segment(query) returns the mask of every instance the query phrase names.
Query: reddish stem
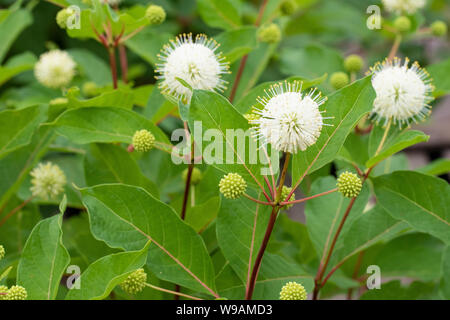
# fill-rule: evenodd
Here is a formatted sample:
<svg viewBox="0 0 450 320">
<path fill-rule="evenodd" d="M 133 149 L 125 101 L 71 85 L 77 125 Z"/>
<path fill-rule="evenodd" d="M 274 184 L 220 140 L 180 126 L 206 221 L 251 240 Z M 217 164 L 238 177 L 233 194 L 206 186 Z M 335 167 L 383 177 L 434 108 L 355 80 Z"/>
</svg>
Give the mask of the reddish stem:
<svg viewBox="0 0 450 320">
<path fill-rule="evenodd" d="M 280 203 L 281 206 L 287 205 L 299 203 L 312 199 L 329 194 L 337 191 L 338 189 L 336 188 L 325 192 L 308 197 L 302 199 L 291 201 L 285 201 Z"/>
<path fill-rule="evenodd" d="M 113 84 L 113 88 L 116 89 L 118 88 L 117 77 L 117 67 L 116 62 L 115 51 L 113 47 L 109 47 L 108 49 L 110 65 L 111 72 L 112 76 Z"/>
<path fill-rule="evenodd" d="M 267 202 L 256 199 L 252 197 L 247 194 L 243 194 L 244 196 L 250 200 L 260 204 L 272 206 L 270 205 L 274 205 L 274 203 L 272 202 Z"/>
<path fill-rule="evenodd" d="M 126 49 L 124 45 L 119 45 L 119 53 L 121 68 L 122 76 L 122 80 L 124 83 L 128 83 L 128 66 Z"/>
<path fill-rule="evenodd" d="M 29 203 L 33 198 L 33 196 L 31 196 L 31 197 L 27 199 L 18 206 L 11 211 L 7 214 L 5 216 L 0 222 L 0 226 L 1 226 L 10 218 L 16 213 L 19 211 Z"/>
</svg>

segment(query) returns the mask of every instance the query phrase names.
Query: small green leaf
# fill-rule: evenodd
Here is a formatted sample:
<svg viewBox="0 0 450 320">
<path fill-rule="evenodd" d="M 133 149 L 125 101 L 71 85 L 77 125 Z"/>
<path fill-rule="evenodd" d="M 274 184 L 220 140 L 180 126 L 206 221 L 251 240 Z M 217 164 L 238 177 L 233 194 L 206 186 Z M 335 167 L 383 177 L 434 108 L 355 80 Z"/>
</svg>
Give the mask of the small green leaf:
<svg viewBox="0 0 450 320">
<path fill-rule="evenodd" d="M 450 80 L 448 76 L 450 72 L 450 58 L 448 59 L 431 65 L 427 67 L 427 71 L 429 72 L 431 77 L 433 80 L 433 85 L 436 87 L 433 93 L 435 97 L 439 97 L 450 93 Z"/>
<path fill-rule="evenodd" d="M 425 174 L 434 175 L 440 175 L 445 174 L 450 172 L 450 159 L 438 159 L 423 167 L 416 169 L 417 171 Z"/>
<path fill-rule="evenodd" d="M 229 31 L 219 34 L 215 39 L 220 45 L 217 51 L 222 51 L 223 55 L 228 62 L 232 63 L 241 57 L 250 52 L 257 47 L 256 30 L 255 26 L 247 26 L 234 30 Z"/>
<path fill-rule="evenodd" d="M 238 27 L 242 24 L 241 21 L 238 10 L 234 5 L 233 1 L 227 0 L 197 0 L 198 11 L 205 22 L 210 26 L 223 29 L 228 30 Z"/>
<path fill-rule="evenodd" d="M 2 44 L 0 47 L 0 63 L 2 62 L 12 44 L 22 31 L 32 23 L 33 19 L 31 14 L 28 10 L 22 9 L 12 10 L 14 9 L 8 9 L 0 21 L 0 43 Z"/>
</svg>

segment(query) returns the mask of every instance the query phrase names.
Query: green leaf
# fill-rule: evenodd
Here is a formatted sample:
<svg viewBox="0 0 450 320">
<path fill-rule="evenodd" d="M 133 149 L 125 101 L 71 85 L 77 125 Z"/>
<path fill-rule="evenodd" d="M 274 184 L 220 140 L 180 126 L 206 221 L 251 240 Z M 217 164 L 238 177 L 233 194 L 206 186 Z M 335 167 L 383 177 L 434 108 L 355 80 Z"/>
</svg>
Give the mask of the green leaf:
<svg viewBox="0 0 450 320">
<path fill-rule="evenodd" d="M 450 58 L 448 59 L 434 64 L 427 67 L 427 71 L 429 72 L 431 77 L 433 80 L 433 85 L 436 87 L 433 93 L 435 97 L 439 97 L 450 93 L 450 80 L 448 76 L 450 69 Z"/>
<path fill-rule="evenodd" d="M 428 141 L 429 136 L 420 131 L 412 130 L 403 131 L 397 130 L 389 134 L 381 150 L 376 154 L 379 145 L 385 130 L 385 129 L 380 126 L 375 126 L 372 131 L 370 135 L 369 142 L 369 152 L 370 158 L 366 161 L 365 166 L 369 168 L 392 155 L 408 147 L 418 143 Z"/>
<path fill-rule="evenodd" d="M 3 61 L 6 55 L 12 44 L 22 31 L 28 26 L 32 23 L 33 19 L 31 13 L 27 10 L 23 9 L 19 9 L 15 10 L 10 9 L 3 13 L 2 19 L 0 21 L 0 43 L 2 44 L 0 48 L 0 63 Z"/>
<path fill-rule="evenodd" d="M 423 167 L 416 169 L 417 171 L 425 174 L 434 175 L 440 175 L 445 174 L 450 172 L 450 159 L 438 159 Z"/>
<path fill-rule="evenodd" d="M 449 300 L 450 298 L 450 246 L 446 246 L 443 253 L 442 262 L 442 277 L 440 285 L 440 292 L 444 299 Z"/>
<path fill-rule="evenodd" d="M 322 114 L 326 117 L 334 117 L 324 122 L 332 125 L 330 126 L 324 126 L 320 136 L 315 144 L 311 146 L 303 152 L 301 151 L 294 155 L 292 164 L 293 180 L 294 181 L 322 167 L 333 160 L 339 152 L 350 132 L 362 117 L 371 110 L 373 101 L 375 94 L 371 84 L 370 77 L 366 77 L 332 94 L 322 109 L 327 111 Z"/>
<path fill-rule="evenodd" d="M 145 263 L 150 244 L 150 240 L 141 250 L 137 251 L 123 252 L 109 255 L 101 258 L 90 265 L 81 275 L 80 280 L 80 289 L 75 289 L 70 290 L 66 297 L 66 300 L 101 300 L 107 297 L 115 287 L 125 280 L 131 273 L 142 267 Z"/>
<path fill-rule="evenodd" d="M 400 280 L 395 280 L 387 283 L 382 284 L 380 289 L 376 289 L 370 290 L 364 293 L 360 298 L 362 300 L 421 300 L 425 299 L 428 295 L 432 293 L 434 286 L 434 284 L 418 282 L 414 282 L 407 287 L 402 287 Z"/>
<path fill-rule="evenodd" d="M 210 26 L 222 29 L 228 30 L 239 27 L 242 23 L 240 18 L 239 13 L 233 2 L 229 0 L 197 0 L 198 11 L 202 19 Z"/>
<path fill-rule="evenodd" d="M 67 51 L 77 64 L 78 68 L 81 69 L 81 73 L 86 74 L 87 78 L 94 82 L 98 85 L 105 85 L 112 82 L 110 67 L 103 60 L 93 53 L 87 50 L 83 49 L 71 49 Z"/>
<path fill-rule="evenodd" d="M 417 230 L 428 233 L 440 239 L 449 245 L 450 241 L 450 187 L 447 182 L 441 179 L 415 172 L 403 171 L 398 171 L 391 174 L 378 177 L 373 180 L 376 197 L 380 205 L 395 218 L 404 220 Z"/>
<path fill-rule="evenodd" d="M 63 213 L 51 217 L 43 220 L 36 225 L 26 242 L 18 268 L 17 283 L 27 289 L 29 299 L 36 300 L 55 300 L 61 279 L 70 260 L 70 256 L 62 243 L 62 232 L 61 228 Z"/>
<path fill-rule="evenodd" d="M 32 70 L 36 61 L 36 57 L 32 54 L 28 52 L 26 52 L 19 55 L 17 55 L 8 60 L 8 61 L 4 66 L 0 66 L 0 86 L 15 76 L 25 71 Z"/>
<path fill-rule="evenodd" d="M 32 136 L 39 124 L 43 122 L 47 119 L 47 106 L 35 106 L 17 110 L 8 110 L 0 112 L 0 157 L 5 155 L 10 152 L 30 143 Z"/>
<path fill-rule="evenodd" d="M 213 197 L 209 199 L 209 200 L 202 204 L 187 208 L 186 217 L 185 221 L 197 232 L 201 232 L 209 225 L 214 221 L 218 214 L 220 206 L 220 197 Z M 195 188 L 193 185 L 191 188 Z"/>
<path fill-rule="evenodd" d="M 52 125 L 56 126 L 56 132 L 70 139 L 73 143 L 84 144 L 96 142 L 105 142 L 103 143 L 116 142 L 131 143 L 133 135 L 137 130 L 146 129 L 152 132 L 158 142 L 170 143 L 164 133 L 155 125 L 145 118 L 132 111 L 121 108 L 105 107 L 88 107 L 69 110 L 65 112 L 54 121 Z"/>
<path fill-rule="evenodd" d="M 308 231 L 317 253 L 321 259 L 325 258 L 328 252 L 339 225 L 351 199 L 343 197 L 338 191 L 330 194 L 309 200 L 306 204 L 305 211 L 307 222 Z M 348 232 L 353 222 L 361 216 L 369 198 L 369 192 L 366 184 L 357 198 L 349 215 L 343 227 L 338 239 L 342 239 Z M 310 195 L 318 194 L 336 188 L 336 182 L 335 178 L 329 176 L 320 178 L 315 180 L 311 187 Z M 334 250 L 339 250 L 343 243 L 337 242 Z"/>
<path fill-rule="evenodd" d="M 68 105 L 70 108 L 91 107 L 107 107 L 111 106 L 124 108 L 127 109 L 132 109 L 134 102 L 135 97 L 133 91 L 125 88 L 120 88 L 115 90 L 104 92 L 97 96 L 93 98 L 89 99 L 80 99 L 77 97 L 79 93 L 78 88 L 68 89 L 67 97 L 68 101 Z"/>
<path fill-rule="evenodd" d="M 85 175 L 87 184 L 91 186 L 106 183 L 121 183 L 130 185 L 139 186 L 147 190 L 151 194 L 157 198 L 159 197 L 159 192 L 156 185 L 142 174 L 135 160 L 131 158 L 130 153 L 120 146 L 105 144 L 93 144 L 91 147 L 91 153 L 88 154 L 85 159 Z"/>
<path fill-rule="evenodd" d="M 109 246 L 129 250 L 134 250 L 142 248 L 148 240 L 152 241 L 149 253 L 148 266 L 160 279 L 170 281 L 195 290 L 215 295 L 214 272 L 210 257 L 200 236 L 190 227 L 181 220 L 173 209 L 155 198 L 141 188 L 117 184 L 111 184 L 82 189 L 83 201 L 89 212 L 92 232 L 96 238 L 105 241 Z M 195 251 L 195 259 L 192 258 Z"/>
<path fill-rule="evenodd" d="M 247 170 L 248 169 L 261 183 L 262 179 L 261 175 L 263 166 L 263 161 L 267 162 L 265 153 L 257 152 L 255 140 L 251 135 L 248 122 L 224 97 L 214 92 L 199 90 L 194 90 L 190 108 L 189 121 L 190 128 L 197 145 L 202 151 L 206 163 L 210 163 L 225 173 L 232 172 L 237 172 L 246 180 L 247 184 L 255 185 L 255 182 Z M 215 129 L 208 131 L 215 135 L 209 138 L 215 140 L 209 143 L 204 143 L 204 138 L 201 133 L 209 129 Z M 209 159 L 212 147 L 216 147 L 214 156 L 211 154 L 215 159 Z M 245 141 L 240 141 L 236 136 L 240 134 L 245 135 Z M 201 123 L 201 130 L 195 125 Z M 235 130 L 226 134 L 229 129 Z M 263 156 L 263 160 L 258 158 Z M 233 132 L 235 135 L 228 134 Z"/>
<path fill-rule="evenodd" d="M 256 31 L 256 27 L 252 26 L 247 26 L 234 30 L 229 31 L 219 34 L 215 39 L 220 45 L 217 51 L 222 51 L 223 55 L 228 62 L 232 63 L 246 54 L 247 54 L 257 47 Z"/>
<path fill-rule="evenodd" d="M 157 55 L 159 54 L 162 47 L 169 42 L 169 40 L 174 37 L 172 34 L 163 32 L 163 33 L 147 28 L 140 32 L 130 39 L 125 42 L 125 45 L 132 51 L 153 66 L 157 63 L 158 59 Z"/>
</svg>

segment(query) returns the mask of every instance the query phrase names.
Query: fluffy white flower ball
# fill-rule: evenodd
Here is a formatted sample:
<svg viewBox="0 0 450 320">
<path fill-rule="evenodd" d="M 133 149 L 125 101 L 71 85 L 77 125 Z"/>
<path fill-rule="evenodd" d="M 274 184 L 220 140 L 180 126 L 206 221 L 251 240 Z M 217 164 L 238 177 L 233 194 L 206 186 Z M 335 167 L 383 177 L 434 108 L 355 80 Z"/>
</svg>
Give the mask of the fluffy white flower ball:
<svg viewBox="0 0 450 320">
<path fill-rule="evenodd" d="M 431 95 L 433 88 L 428 73 L 423 69 L 416 62 L 409 67 L 409 60 L 405 59 L 403 65 L 400 59 L 396 58 L 393 61 L 387 60 L 381 64 L 376 64 L 372 69 L 373 74 L 372 83 L 376 93 L 372 114 L 378 121 L 383 117 L 386 123 L 391 119 L 396 123 L 403 124 L 407 122 L 408 126 L 411 121 L 417 122 L 423 119 L 430 113 L 431 107 L 427 104 L 433 100 Z"/>
<path fill-rule="evenodd" d="M 164 46 L 160 55 L 158 56 L 161 62 L 157 66 L 156 72 L 160 74 L 156 78 L 160 80 L 160 87 L 163 93 L 167 94 L 183 101 L 189 103 L 192 95 L 192 90 L 185 84 L 187 84 L 193 89 L 214 90 L 223 91 L 227 82 L 220 78 L 222 74 L 229 73 L 229 64 L 221 54 L 215 52 L 220 45 L 212 39 L 208 39 L 206 35 L 197 35 L 194 42 L 191 34 L 184 34 L 179 36 L 169 44 Z"/>
<path fill-rule="evenodd" d="M 32 170 L 30 174 L 32 177 L 31 184 L 32 182 L 31 191 L 33 195 L 44 199 L 54 198 L 63 191 L 66 183 L 66 178 L 64 172 L 57 165 L 47 162 L 46 164 L 40 163 L 36 168 Z"/>
<path fill-rule="evenodd" d="M 260 118 L 250 121 L 255 125 L 256 136 L 263 141 L 270 144 L 277 150 L 292 153 L 296 153 L 299 149 L 303 151 L 316 142 L 321 133 L 323 125 L 327 125 L 322 120 L 330 118 L 322 117 L 322 111 L 319 110 L 319 106 L 325 102 L 327 98 L 322 98 L 320 93 L 316 94 L 314 89 L 307 94 L 302 94 L 302 83 L 296 82 L 291 83 L 285 82 L 272 86 L 266 93 L 266 97 L 258 98 L 258 102 L 262 105 L 263 109 L 253 111 L 261 116 Z"/>
<path fill-rule="evenodd" d="M 41 55 L 39 60 L 36 64 L 34 70 L 35 75 L 38 81 L 45 86 L 51 88 L 60 88 L 69 85 L 75 74 L 75 70 L 76 64 L 67 52 L 59 50 L 52 50 Z"/>
<path fill-rule="evenodd" d="M 414 14 L 417 10 L 422 8 L 426 5 L 426 0 L 382 0 L 384 6 L 386 10 L 390 12 L 394 12 L 398 14 L 406 13 L 410 14 Z"/>
</svg>

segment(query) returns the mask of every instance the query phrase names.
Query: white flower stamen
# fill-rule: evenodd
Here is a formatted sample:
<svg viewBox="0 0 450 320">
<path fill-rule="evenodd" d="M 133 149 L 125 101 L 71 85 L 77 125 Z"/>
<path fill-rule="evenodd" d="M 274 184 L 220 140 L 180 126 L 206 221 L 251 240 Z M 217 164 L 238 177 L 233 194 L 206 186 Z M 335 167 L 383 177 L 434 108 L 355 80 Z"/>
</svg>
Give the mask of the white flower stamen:
<svg viewBox="0 0 450 320">
<path fill-rule="evenodd" d="M 426 4 L 426 0 L 382 0 L 382 2 L 385 8 L 388 12 L 394 12 L 398 14 L 406 13 L 409 14 L 413 14 L 419 9 L 423 8 Z"/>
<path fill-rule="evenodd" d="M 76 64 L 67 52 L 59 50 L 52 50 L 41 55 L 39 60 L 36 64 L 34 70 L 35 75 L 38 81 L 45 86 L 51 88 L 60 88 L 69 85 L 75 74 L 75 70 Z"/>
<path fill-rule="evenodd" d="M 45 199 L 54 198 L 62 192 L 64 191 L 64 187 L 67 181 L 64 173 L 59 166 L 54 164 L 50 162 L 44 163 L 46 164 L 41 163 L 35 168 L 31 172 L 32 179 L 31 181 L 32 185 L 30 189 L 33 195 Z"/>
<path fill-rule="evenodd" d="M 169 42 L 171 43 L 164 46 L 161 53 L 158 57 L 162 63 L 157 64 L 156 72 L 160 74 L 156 78 L 160 80 L 160 87 L 163 93 L 174 97 L 178 100 L 182 99 L 185 102 L 189 103 L 192 95 L 192 90 L 184 85 L 182 81 L 186 82 L 192 89 L 200 89 L 214 91 L 223 91 L 226 87 L 226 81 L 221 79 L 221 75 L 229 72 L 229 64 L 221 54 L 216 52 L 219 46 L 216 41 L 204 35 L 197 35 L 194 42 L 191 34 L 184 34 Z"/>
<path fill-rule="evenodd" d="M 401 126 L 406 123 L 408 125 L 412 122 L 417 122 L 422 120 L 429 115 L 431 108 L 429 104 L 433 99 L 431 94 L 434 88 L 431 83 L 429 75 L 425 70 L 420 68 L 419 64 L 416 62 L 409 67 L 409 61 L 406 57 L 404 64 L 396 57 L 393 61 L 387 60 L 382 63 L 378 63 L 370 70 L 373 72 L 372 83 L 376 93 L 372 115 L 378 123 L 382 117 L 386 123 L 391 119 Z"/>
<path fill-rule="evenodd" d="M 266 97 L 259 97 L 257 100 L 262 108 L 255 107 L 254 112 L 261 117 L 250 121 L 257 126 L 254 127 L 256 137 L 266 143 L 270 143 L 275 150 L 292 153 L 296 153 L 298 149 L 303 151 L 316 142 L 321 133 L 322 127 L 326 124 L 322 121 L 331 117 L 323 117 L 319 107 L 327 100 L 320 93 L 316 93 L 316 89 L 312 89 L 308 94 L 302 94 L 302 83 L 296 81 L 291 83 L 287 82 L 274 85 L 266 92 Z"/>
</svg>

